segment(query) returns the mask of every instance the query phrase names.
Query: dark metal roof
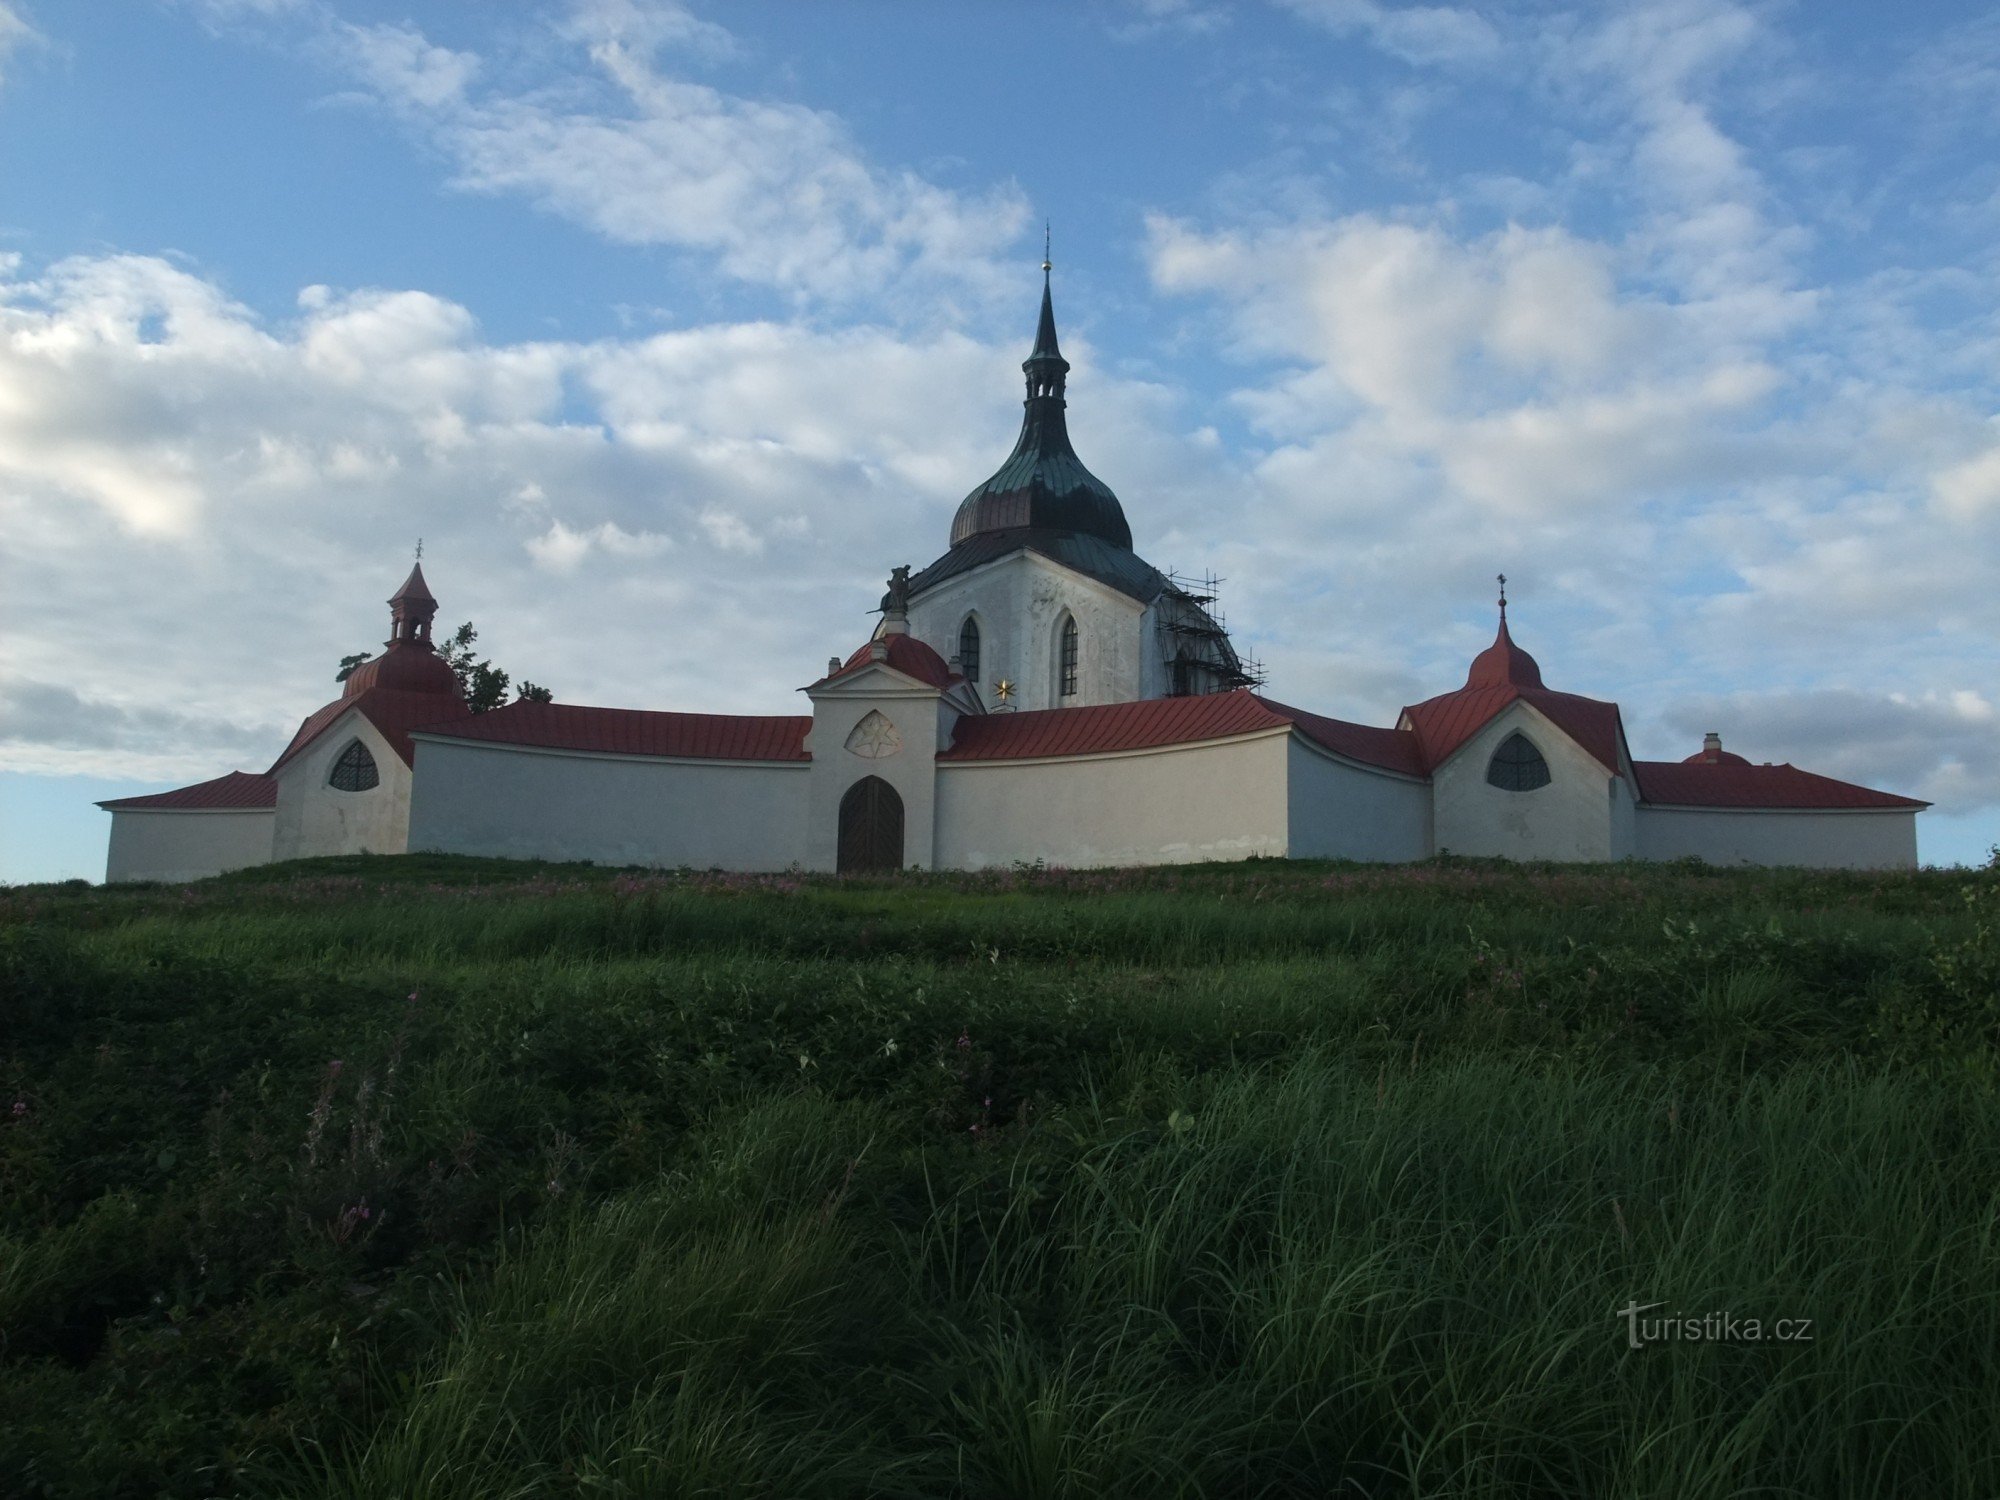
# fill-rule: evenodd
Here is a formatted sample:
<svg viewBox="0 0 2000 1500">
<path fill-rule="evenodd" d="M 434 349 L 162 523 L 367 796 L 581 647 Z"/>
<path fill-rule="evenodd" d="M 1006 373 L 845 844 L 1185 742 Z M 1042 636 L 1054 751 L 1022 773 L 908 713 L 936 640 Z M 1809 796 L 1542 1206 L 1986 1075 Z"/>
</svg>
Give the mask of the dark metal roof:
<svg viewBox="0 0 2000 1500">
<path fill-rule="evenodd" d="M 912 577 L 909 592 L 913 599 L 942 582 L 1022 550 L 1033 551 L 1123 593 L 1143 604 L 1150 603 L 1170 586 L 1166 576 L 1132 552 L 1128 544 L 1114 544 L 1092 534 L 1043 527 L 1021 526 L 982 532 L 954 544 L 946 554 Z"/>
<path fill-rule="evenodd" d="M 1078 532 L 1129 550 L 1133 538 L 1116 494 L 1085 467 L 1074 451 L 1066 428 L 1064 392 L 1069 365 L 1059 352 L 1049 286 L 1046 279 L 1035 346 L 1022 367 L 1027 380 L 1024 420 L 1015 448 L 996 473 L 969 494 L 958 509 L 951 532 L 952 546 L 993 531 L 1026 527 Z"/>
</svg>

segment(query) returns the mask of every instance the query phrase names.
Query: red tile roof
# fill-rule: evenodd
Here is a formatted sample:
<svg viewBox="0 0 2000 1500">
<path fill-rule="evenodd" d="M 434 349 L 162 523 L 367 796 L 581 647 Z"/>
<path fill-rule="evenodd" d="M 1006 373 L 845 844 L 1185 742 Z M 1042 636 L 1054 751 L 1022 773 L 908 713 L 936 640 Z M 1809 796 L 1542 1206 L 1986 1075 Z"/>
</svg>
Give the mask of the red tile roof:
<svg viewBox="0 0 2000 1500">
<path fill-rule="evenodd" d="M 1619 774 L 1622 727 L 1616 704 L 1565 693 L 1507 685 L 1463 688 L 1403 709 L 1421 745 L 1424 764 L 1433 770 L 1510 704 L 1519 699 L 1534 707 L 1614 774 Z"/>
<path fill-rule="evenodd" d="M 981 760 L 1090 755 L 1226 738 L 1290 725 L 1290 721 L 1267 708 L 1254 694 L 1239 690 L 1219 694 L 963 717 L 957 721 L 951 747 L 939 755 L 940 760 Z"/>
<path fill-rule="evenodd" d="M 1293 722 L 1298 729 L 1317 744 L 1343 757 L 1417 777 L 1427 776 L 1417 735 L 1409 730 L 1365 726 L 1309 713 L 1259 696 L 1257 700 L 1274 713 Z"/>
<path fill-rule="evenodd" d="M 1889 809 L 1916 810 L 1931 805 L 1919 800 L 1869 789 L 1798 769 L 1790 764 L 1755 765 L 1732 756 L 1719 762 L 1634 762 L 1640 799 L 1647 804 L 1690 807 L 1825 810 Z"/>
<path fill-rule="evenodd" d="M 906 633 L 897 633 L 864 643 L 839 669 L 813 686 L 838 680 L 861 670 L 874 661 L 873 648 L 878 644 L 885 644 L 888 652 L 885 665 L 941 690 L 963 680 L 934 649 L 914 636 Z"/>
<path fill-rule="evenodd" d="M 104 801 L 96 804 L 107 810 L 184 810 L 188 811 L 265 810 L 276 808 L 277 782 L 269 775 L 234 771 L 221 777 L 165 792 Z"/>
<path fill-rule="evenodd" d="M 488 712 L 424 729 L 425 734 L 448 739 L 627 755 L 747 761 L 808 761 L 803 742 L 814 721 L 807 716 L 744 716 L 647 711 L 519 701 Z"/>
<path fill-rule="evenodd" d="M 351 697 L 345 697 L 328 704 L 305 719 L 282 754 L 269 769 L 274 774 L 320 736 L 349 709 L 358 710 L 375 726 L 406 765 L 413 763 L 414 751 L 409 732 L 469 716 L 469 711 L 460 700 L 433 692 L 415 692 L 372 686 Z"/>
</svg>

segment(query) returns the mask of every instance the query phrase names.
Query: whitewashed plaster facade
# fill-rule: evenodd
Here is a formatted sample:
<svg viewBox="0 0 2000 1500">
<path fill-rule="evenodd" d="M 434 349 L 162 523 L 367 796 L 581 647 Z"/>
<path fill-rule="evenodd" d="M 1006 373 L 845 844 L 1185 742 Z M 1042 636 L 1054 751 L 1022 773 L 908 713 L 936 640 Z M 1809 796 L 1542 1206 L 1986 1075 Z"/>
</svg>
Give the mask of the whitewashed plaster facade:
<svg viewBox="0 0 2000 1500">
<path fill-rule="evenodd" d="M 106 881 L 190 881 L 272 862 L 275 813 L 270 809 L 133 809 L 114 812 L 108 851 Z"/>
<path fill-rule="evenodd" d="M 411 770 L 380 730 L 357 708 L 338 717 L 311 744 L 272 773 L 279 784 L 271 858 L 278 861 L 325 855 L 402 853 L 408 848 L 412 777 Z M 330 784 L 335 761 L 357 740 L 369 751 L 378 775 L 377 786 L 349 792 Z"/>
<path fill-rule="evenodd" d="M 1698 859 L 1711 864 L 1863 869 L 1906 869 L 1916 867 L 1918 855 L 1914 812 L 1869 809 L 1829 810 L 1720 809 L 1645 806 L 1636 811 L 1635 856 L 1648 860 Z"/>
<path fill-rule="evenodd" d="M 1199 862 L 1285 855 L 1291 850 L 1286 745 L 1290 733 L 1281 729 L 1230 741 L 1110 754 L 1043 759 L 943 762 L 938 776 L 939 862 L 945 868 L 978 869 L 1037 862 L 1075 868 Z"/>
<path fill-rule="evenodd" d="M 1436 848 L 1456 854 L 1526 860 L 1609 861 L 1630 855 L 1629 819 L 1615 811 L 1620 803 L 1631 804 L 1629 763 L 1616 776 L 1559 727 L 1526 702 L 1517 701 L 1504 709 L 1432 771 L 1433 826 Z M 1549 764 L 1551 783 L 1529 791 L 1504 790 L 1489 783 L 1487 771 L 1496 749 L 1516 732 L 1523 734 Z"/>
<path fill-rule="evenodd" d="M 412 851 L 745 871 L 779 870 L 799 863 L 801 830 L 807 825 L 812 766 L 803 762 L 747 762 L 619 755 L 438 738 L 418 733 L 417 788 L 408 846 Z"/>
<path fill-rule="evenodd" d="M 1287 735 L 1287 853 L 1294 858 L 1346 859 L 1371 862 L 1420 860 L 1432 854 L 1432 789 L 1425 780 L 1364 765 L 1336 756 L 1302 735 Z"/>
</svg>

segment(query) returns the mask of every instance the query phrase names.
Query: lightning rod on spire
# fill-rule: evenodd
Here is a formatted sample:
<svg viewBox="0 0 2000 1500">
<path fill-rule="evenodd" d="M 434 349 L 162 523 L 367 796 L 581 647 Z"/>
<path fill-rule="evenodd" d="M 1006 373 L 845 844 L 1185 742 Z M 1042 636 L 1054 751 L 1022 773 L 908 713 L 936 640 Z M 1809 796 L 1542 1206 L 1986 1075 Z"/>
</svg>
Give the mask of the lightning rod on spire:
<svg viewBox="0 0 2000 1500">
<path fill-rule="evenodd" d="M 1504 619 L 1507 604 L 1506 593 L 1506 577 L 1503 573 L 1498 575 L 1499 591 L 1499 607 Z"/>
<path fill-rule="evenodd" d="M 1052 262 L 1050 253 L 1052 240 L 1051 221 L 1045 219 L 1045 250 L 1042 268 L 1046 274 L 1052 270 Z"/>
</svg>

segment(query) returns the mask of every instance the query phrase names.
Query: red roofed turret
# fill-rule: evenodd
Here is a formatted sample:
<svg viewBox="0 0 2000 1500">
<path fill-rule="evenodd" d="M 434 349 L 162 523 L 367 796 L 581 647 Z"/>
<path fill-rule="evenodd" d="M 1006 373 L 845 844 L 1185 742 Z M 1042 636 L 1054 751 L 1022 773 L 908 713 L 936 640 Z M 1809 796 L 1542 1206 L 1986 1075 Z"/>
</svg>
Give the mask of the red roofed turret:
<svg viewBox="0 0 2000 1500">
<path fill-rule="evenodd" d="M 1506 618 L 1505 578 L 1501 574 L 1500 615 L 1499 626 L 1494 643 L 1479 654 L 1472 663 L 1465 686 L 1469 688 L 1507 686 L 1539 689 L 1544 686 L 1538 665 L 1533 657 L 1512 642 Z"/>
<path fill-rule="evenodd" d="M 1703 750 L 1698 754 L 1685 758 L 1681 763 L 1687 765 L 1700 765 L 1751 766 L 1751 762 L 1740 755 L 1722 750 L 1720 735 L 1714 731 L 1705 734 Z"/>
<path fill-rule="evenodd" d="M 445 695 L 462 702 L 457 674 L 437 654 L 431 639 L 431 626 L 440 604 L 429 590 L 418 563 L 391 599 L 392 633 L 383 655 L 361 664 L 345 679 L 343 697 L 350 700 L 373 688 Z"/>
</svg>

